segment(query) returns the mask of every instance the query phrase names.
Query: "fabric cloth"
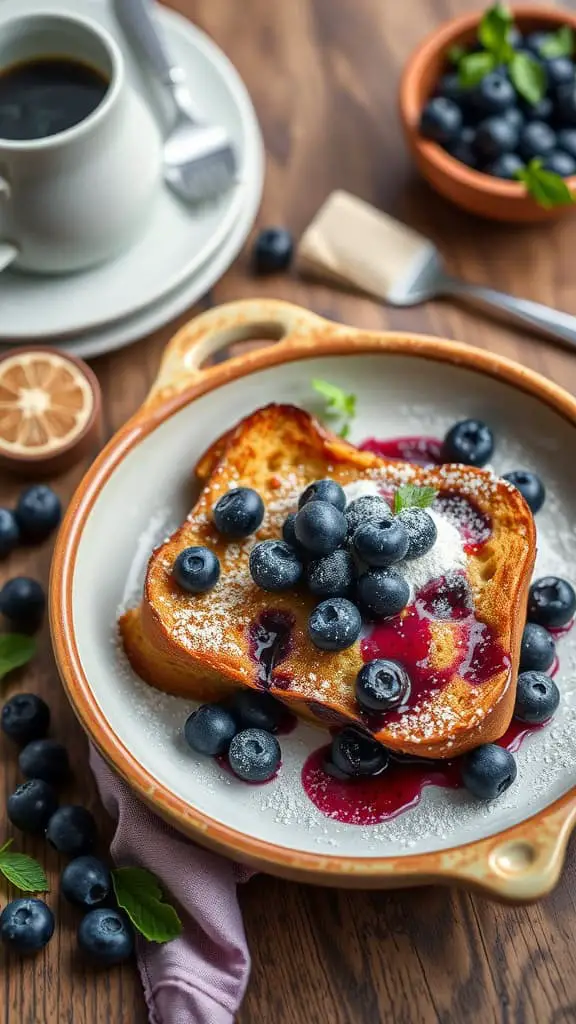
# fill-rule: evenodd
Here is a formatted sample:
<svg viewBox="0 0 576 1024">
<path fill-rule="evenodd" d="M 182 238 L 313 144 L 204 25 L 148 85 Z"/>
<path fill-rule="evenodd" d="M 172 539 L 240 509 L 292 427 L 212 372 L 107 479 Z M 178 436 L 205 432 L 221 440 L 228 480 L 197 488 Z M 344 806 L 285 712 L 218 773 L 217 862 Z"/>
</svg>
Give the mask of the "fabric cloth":
<svg viewBox="0 0 576 1024">
<path fill-rule="evenodd" d="M 197 846 L 153 814 L 110 769 L 97 752 L 91 747 L 90 760 L 104 807 L 118 823 L 110 850 L 114 862 L 121 866 L 142 866 L 155 874 L 168 901 L 175 905 L 184 926 L 182 935 L 178 939 L 162 945 L 137 939 L 137 957 L 151 1024 L 231 1024 L 245 991 L 250 969 L 250 960 L 236 891 L 238 882 L 246 881 L 252 874 L 248 869 Z"/>
</svg>

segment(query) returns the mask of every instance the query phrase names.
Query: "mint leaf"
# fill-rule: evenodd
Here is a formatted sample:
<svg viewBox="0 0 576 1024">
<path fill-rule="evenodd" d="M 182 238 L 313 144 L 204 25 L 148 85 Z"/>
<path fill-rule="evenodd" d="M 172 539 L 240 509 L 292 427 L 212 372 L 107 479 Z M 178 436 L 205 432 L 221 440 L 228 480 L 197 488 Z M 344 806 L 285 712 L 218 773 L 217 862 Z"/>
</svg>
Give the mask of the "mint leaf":
<svg viewBox="0 0 576 1024">
<path fill-rule="evenodd" d="M 575 203 L 575 197 L 568 187 L 564 179 L 553 172 L 547 171 L 542 168 L 542 161 L 535 157 L 526 167 L 517 172 L 516 177 L 525 184 L 527 191 L 540 206 L 549 209 L 557 206 L 568 205 Z"/>
<path fill-rule="evenodd" d="M 0 635 L 0 679 L 13 670 L 24 665 L 34 656 L 36 649 L 36 644 L 33 638 L 25 635 L 14 633 L 10 633 Z"/>
<path fill-rule="evenodd" d="M 118 906 L 125 911 L 136 929 L 149 941 L 161 943 L 168 942 L 179 936 L 182 931 L 182 925 L 174 908 L 163 901 L 162 892 L 154 875 L 145 869 L 136 867 L 124 867 L 112 870 L 113 885 Z"/>
<path fill-rule="evenodd" d="M 423 508 L 427 508 L 432 505 L 437 495 L 437 490 L 430 486 L 423 486 L 405 485 L 398 488 L 394 495 L 394 512 L 397 513 L 404 509 L 412 507 Z"/>
<path fill-rule="evenodd" d="M 517 92 L 532 105 L 536 104 L 544 95 L 546 88 L 546 75 L 542 64 L 534 58 L 525 53 L 514 53 L 509 65 L 509 74 L 512 82 Z"/>
<path fill-rule="evenodd" d="M 539 48 L 539 52 L 541 56 L 549 59 L 566 56 L 572 57 L 574 49 L 574 34 L 572 28 L 567 25 L 563 25 L 557 32 L 549 34 Z"/>
<path fill-rule="evenodd" d="M 508 61 L 513 51 L 509 41 L 511 28 L 513 20 L 510 10 L 499 2 L 484 13 L 478 29 L 478 38 L 484 49 L 493 54 L 497 62 Z"/>
<path fill-rule="evenodd" d="M 466 55 L 460 61 L 458 67 L 458 73 L 459 83 L 464 87 L 470 87 L 476 85 L 489 73 L 495 69 L 497 61 L 493 54 L 486 52 L 478 52 Z"/>
<path fill-rule="evenodd" d="M 466 50 L 462 45 L 455 44 L 447 50 L 446 55 L 447 60 L 452 64 L 456 66 L 459 65 L 460 61 L 466 56 Z"/>
<path fill-rule="evenodd" d="M 40 864 L 32 858 L 26 855 L 8 851 L 13 840 L 9 839 L 0 849 L 0 872 L 6 879 L 10 883 L 22 891 L 31 892 L 45 892 L 49 890 L 48 882 L 44 871 Z"/>
<path fill-rule="evenodd" d="M 340 436 L 346 438 L 349 434 L 351 420 L 355 417 L 357 400 L 355 394 L 345 392 L 342 388 L 320 379 L 312 379 L 312 387 L 326 399 L 326 417 L 329 419 L 333 418 L 344 419 L 344 423 L 340 431 Z"/>
</svg>

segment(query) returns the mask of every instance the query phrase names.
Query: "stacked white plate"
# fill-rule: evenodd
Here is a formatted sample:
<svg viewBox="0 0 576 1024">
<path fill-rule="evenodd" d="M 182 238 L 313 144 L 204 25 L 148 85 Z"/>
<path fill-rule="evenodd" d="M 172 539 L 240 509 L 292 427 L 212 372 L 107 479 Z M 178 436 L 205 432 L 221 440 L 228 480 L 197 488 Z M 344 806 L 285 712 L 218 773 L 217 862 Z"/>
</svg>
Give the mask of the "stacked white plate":
<svg viewBox="0 0 576 1024">
<path fill-rule="evenodd" d="M 134 247 L 113 262 L 84 273 L 53 278 L 9 272 L 0 275 L 0 349 L 20 344 L 51 344 L 82 357 L 95 356 L 127 344 L 154 331 L 186 310 L 224 274 L 241 248 L 253 224 L 261 199 L 264 163 L 262 141 L 255 113 L 245 86 L 232 65 L 214 43 L 181 16 L 158 5 L 157 14 L 172 56 L 186 71 L 195 103 L 205 118 L 225 125 L 237 150 L 240 169 L 239 184 L 215 202 L 188 208 L 164 188 L 153 210 L 146 230 Z M 0 27 L 12 17 L 34 11 L 66 12 L 89 17 L 114 33 L 125 55 L 129 74 L 136 89 L 152 104 L 161 123 L 165 113 L 161 100 L 114 19 L 113 5 L 104 0 L 1 0 Z"/>
</svg>

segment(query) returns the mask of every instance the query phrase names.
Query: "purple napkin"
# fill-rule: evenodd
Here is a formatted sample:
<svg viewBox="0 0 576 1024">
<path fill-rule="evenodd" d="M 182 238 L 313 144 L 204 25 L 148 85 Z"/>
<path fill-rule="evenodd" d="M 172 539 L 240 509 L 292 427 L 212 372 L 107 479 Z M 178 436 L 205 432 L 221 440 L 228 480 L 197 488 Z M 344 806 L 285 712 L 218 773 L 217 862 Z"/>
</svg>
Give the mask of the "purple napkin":
<svg viewBox="0 0 576 1024">
<path fill-rule="evenodd" d="M 145 867 L 156 875 L 169 902 L 173 902 L 185 927 L 179 939 L 163 945 L 138 940 L 137 957 L 151 1024 L 231 1024 L 245 991 L 250 969 L 250 959 L 236 893 L 236 884 L 252 877 L 250 870 L 197 846 L 153 814 L 110 769 L 91 746 L 90 761 L 104 806 L 117 823 L 110 853 L 117 864 Z"/>
</svg>

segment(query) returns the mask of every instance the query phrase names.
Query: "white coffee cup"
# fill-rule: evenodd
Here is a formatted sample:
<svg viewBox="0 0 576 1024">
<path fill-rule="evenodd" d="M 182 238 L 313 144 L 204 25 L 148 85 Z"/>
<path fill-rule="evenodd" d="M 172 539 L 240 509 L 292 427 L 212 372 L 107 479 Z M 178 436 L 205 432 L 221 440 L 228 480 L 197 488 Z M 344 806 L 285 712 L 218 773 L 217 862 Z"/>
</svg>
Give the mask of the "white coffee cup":
<svg viewBox="0 0 576 1024">
<path fill-rule="evenodd" d="M 4 23 L 0 37 L 0 71 L 29 60 L 50 57 L 69 58 L 87 64 L 102 74 L 110 84 L 97 109 L 73 127 L 43 138 L 21 142 L 0 138 L 0 269 L 9 264 L 26 271 L 53 274 L 77 271 L 105 262 L 130 245 L 144 225 L 160 187 L 161 143 L 159 130 L 149 110 L 127 81 L 124 58 L 115 40 L 105 29 L 87 19 L 63 14 L 34 14 Z"/>
</svg>

